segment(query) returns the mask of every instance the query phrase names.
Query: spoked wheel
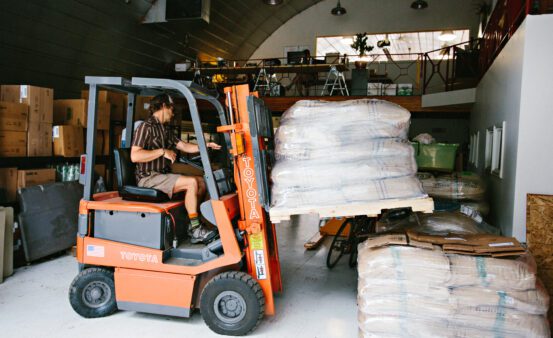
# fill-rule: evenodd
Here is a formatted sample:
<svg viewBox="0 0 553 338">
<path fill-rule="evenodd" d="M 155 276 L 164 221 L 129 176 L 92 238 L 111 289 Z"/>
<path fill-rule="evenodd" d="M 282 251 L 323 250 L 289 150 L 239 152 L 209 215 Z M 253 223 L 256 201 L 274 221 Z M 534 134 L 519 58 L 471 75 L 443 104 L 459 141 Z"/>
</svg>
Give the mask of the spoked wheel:
<svg viewBox="0 0 553 338">
<path fill-rule="evenodd" d="M 200 306 L 201 313 L 204 320 L 211 330 L 219 334 L 237 336 L 244 335 L 254 330 L 264 316 L 265 302 L 264 294 L 258 282 L 249 275 L 243 272 L 234 271 L 219 274 L 212 279 L 204 288 L 201 295 Z"/>
<path fill-rule="evenodd" d="M 351 268 L 355 267 L 357 263 L 358 251 L 358 245 L 367 238 L 368 235 L 374 232 L 375 220 L 374 218 L 369 218 L 364 216 L 362 217 L 356 217 L 352 222 L 352 228 L 350 232 L 349 239 L 351 246 L 351 251 L 348 263 Z"/>
<path fill-rule="evenodd" d="M 349 236 L 345 235 L 345 231 L 346 227 L 350 224 L 350 220 L 346 220 L 341 226 L 337 232 L 330 246 L 329 251 L 327 257 L 326 264 L 329 269 L 333 268 L 344 254 L 348 253 L 351 247 L 349 243 Z M 350 229 L 350 235 L 351 233 L 351 227 Z"/>
<path fill-rule="evenodd" d="M 117 309 L 115 298 L 115 289 L 114 285 L 113 272 L 105 269 L 97 268 L 90 268 L 79 273 L 72 282 L 69 291 L 69 297 L 70 303 L 74 310 L 80 315 L 86 318 L 94 318 L 107 316 L 115 312 Z"/>
</svg>

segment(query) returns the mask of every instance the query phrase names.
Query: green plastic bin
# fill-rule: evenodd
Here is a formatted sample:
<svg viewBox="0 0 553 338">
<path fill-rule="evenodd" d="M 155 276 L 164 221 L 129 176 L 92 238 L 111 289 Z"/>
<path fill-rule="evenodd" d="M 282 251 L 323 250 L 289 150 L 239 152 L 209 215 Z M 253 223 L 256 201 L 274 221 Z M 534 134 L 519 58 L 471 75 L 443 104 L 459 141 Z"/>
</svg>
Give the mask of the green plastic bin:
<svg viewBox="0 0 553 338">
<path fill-rule="evenodd" d="M 450 171 L 454 169 L 455 164 L 456 152 L 460 144 L 432 143 L 434 144 L 421 144 L 417 142 L 412 142 L 415 152 L 417 165 L 419 169 Z"/>
</svg>

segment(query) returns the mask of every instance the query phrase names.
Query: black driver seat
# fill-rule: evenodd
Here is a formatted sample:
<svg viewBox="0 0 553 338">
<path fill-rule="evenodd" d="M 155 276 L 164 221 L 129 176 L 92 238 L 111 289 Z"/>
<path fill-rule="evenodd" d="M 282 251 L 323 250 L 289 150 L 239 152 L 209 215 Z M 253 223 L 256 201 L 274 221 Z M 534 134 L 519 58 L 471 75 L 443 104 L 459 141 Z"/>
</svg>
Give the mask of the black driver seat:
<svg viewBox="0 0 553 338">
<path fill-rule="evenodd" d="M 130 157 L 130 148 L 118 148 L 114 149 L 114 153 L 116 172 L 119 193 L 123 200 L 149 202 L 166 202 L 170 200 L 168 195 L 161 191 L 151 188 L 138 187 L 136 182 L 135 173 L 135 166 Z"/>
</svg>

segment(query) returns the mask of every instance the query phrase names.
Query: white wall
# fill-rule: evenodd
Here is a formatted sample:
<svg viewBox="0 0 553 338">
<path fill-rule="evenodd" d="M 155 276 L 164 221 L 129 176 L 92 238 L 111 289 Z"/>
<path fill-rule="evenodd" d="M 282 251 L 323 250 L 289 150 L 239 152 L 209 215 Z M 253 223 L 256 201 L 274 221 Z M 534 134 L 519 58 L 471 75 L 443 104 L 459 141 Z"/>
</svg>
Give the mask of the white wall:
<svg viewBox="0 0 553 338">
<path fill-rule="evenodd" d="M 414 10 L 409 7 L 413 0 L 344 0 L 340 2 L 347 10 L 347 14 L 338 18 L 330 14 L 331 9 L 336 6 L 336 0 L 324 0 L 300 13 L 284 24 L 262 43 L 250 58 L 255 59 L 284 56 L 284 46 L 308 46 L 314 55 L 316 36 L 351 35 L 361 32 L 375 33 L 454 29 L 471 29 L 471 36 L 476 36 L 478 32 L 478 22 L 479 18 L 470 2 L 466 0 L 448 0 L 430 1 L 428 8 L 421 10 Z"/>
<path fill-rule="evenodd" d="M 553 194 L 553 86 L 551 80 L 553 76 L 553 69 L 549 66 L 553 52 L 553 40 L 550 35 L 553 30 L 553 14 L 548 15 L 527 16 L 522 79 L 521 106 L 518 141 L 517 176 L 515 191 L 514 225 L 515 235 L 523 237 L 526 230 L 526 195 L 530 193 Z"/>
<path fill-rule="evenodd" d="M 524 240 L 524 233 L 517 228 L 514 232 L 513 225 L 513 217 L 515 188 L 517 169 L 518 132 L 523 65 L 524 43 L 526 32 L 526 23 L 524 22 L 512 37 L 481 80 L 476 90 L 476 102 L 471 113 L 471 132 L 480 131 L 479 168 L 475 169 L 484 176 L 488 185 L 491 209 L 490 220 L 491 224 L 501 227 L 503 234 L 514 234 L 517 238 Z M 486 129 L 496 125 L 501 125 L 502 121 L 506 121 L 505 161 L 502 179 L 484 172 L 484 154 Z"/>
</svg>

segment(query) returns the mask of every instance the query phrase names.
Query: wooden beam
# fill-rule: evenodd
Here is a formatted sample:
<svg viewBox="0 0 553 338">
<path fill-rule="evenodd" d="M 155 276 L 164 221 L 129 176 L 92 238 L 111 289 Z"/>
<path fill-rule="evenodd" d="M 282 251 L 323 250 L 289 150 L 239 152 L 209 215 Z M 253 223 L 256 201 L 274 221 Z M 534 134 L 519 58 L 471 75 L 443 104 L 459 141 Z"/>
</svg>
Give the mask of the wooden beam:
<svg viewBox="0 0 553 338">
<path fill-rule="evenodd" d="M 295 103 L 300 100 L 313 100 L 340 101 L 370 98 L 384 100 L 395 103 L 416 114 L 425 113 L 424 116 L 434 116 L 447 117 L 453 113 L 457 116 L 470 115 L 470 105 L 445 106 L 439 107 L 421 107 L 421 96 L 315 96 L 305 97 L 291 96 L 289 97 L 261 97 L 267 106 L 275 115 L 279 115 L 288 109 Z M 209 114 L 215 111 L 214 107 L 206 101 L 201 100 L 197 102 L 200 113 L 214 116 L 205 116 L 209 118 L 217 118 L 217 114 Z M 187 106 L 182 99 L 184 111 L 187 112 Z M 221 98 L 221 103 L 224 104 L 224 102 Z M 176 101 L 181 103 L 181 100 Z"/>
<path fill-rule="evenodd" d="M 262 97 L 265 103 L 272 112 L 283 112 L 293 105 L 296 102 L 300 100 L 315 100 L 336 101 L 340 101 L 371 98 L 389 101 L 397 104 L 403 107 L 413 113 L 420 113 L 424 112 L 431 113 L 470 113 L 470 107 L 464 106 L 423 107 L 421 105 L 421 96 L 312 96 L 310 97 Z"/>
</svg>

